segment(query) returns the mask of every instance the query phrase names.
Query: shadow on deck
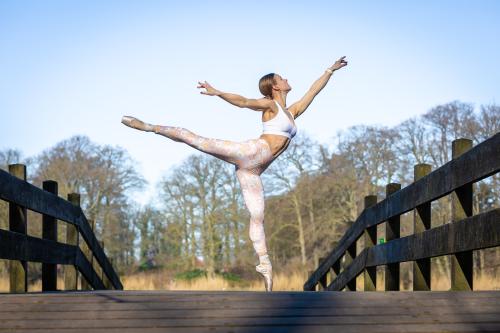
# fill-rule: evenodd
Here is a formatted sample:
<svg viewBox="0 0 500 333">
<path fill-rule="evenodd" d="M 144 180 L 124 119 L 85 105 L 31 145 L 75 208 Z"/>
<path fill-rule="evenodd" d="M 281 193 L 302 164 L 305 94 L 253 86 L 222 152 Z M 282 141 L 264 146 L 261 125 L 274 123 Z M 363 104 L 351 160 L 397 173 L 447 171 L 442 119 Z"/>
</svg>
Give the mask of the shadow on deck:
<svg viewBox="0 0 500 333">
<path fill-rule="evenodd" d="M 396 291 L 380 292 L 254 292 L 232 291 L 221 292 L 205 291 L 88 291 L 12 294 L 0 294 L 0 331 L 25 332 L 142 332 L 345 332 L 500 332 L 500 291 L 448 292 L 433 291 L 407 292 Z"/>
</svg>

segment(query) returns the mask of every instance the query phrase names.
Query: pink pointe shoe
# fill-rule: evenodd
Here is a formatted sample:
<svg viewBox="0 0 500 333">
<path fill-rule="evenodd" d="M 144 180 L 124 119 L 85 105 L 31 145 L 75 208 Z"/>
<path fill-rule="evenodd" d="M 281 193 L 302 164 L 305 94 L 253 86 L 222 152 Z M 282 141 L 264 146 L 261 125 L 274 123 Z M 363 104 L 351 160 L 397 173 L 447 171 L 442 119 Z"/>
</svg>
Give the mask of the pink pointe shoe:
<svg viewBox="0 0 500 333">
<path fill-rule="evenodd" d="M 260 264 L 256 266 L 256 271 L 260 273 L 264 277 L 265 287 L 265 288 L 267 292 L 271 292 L 272 290 L 273 285 L 272 272 L 272 266 L 270 265 L 266 265 Z"/>
<path fill-rule="evenodd" d="M 132 128 L 145 131 L 151 131 L 153 130 L 153 126 L 149 124 L 147 124 L 134 117 L 130 116 L 123 116 L 121 122 L 125 125 Z"/>
</svg>

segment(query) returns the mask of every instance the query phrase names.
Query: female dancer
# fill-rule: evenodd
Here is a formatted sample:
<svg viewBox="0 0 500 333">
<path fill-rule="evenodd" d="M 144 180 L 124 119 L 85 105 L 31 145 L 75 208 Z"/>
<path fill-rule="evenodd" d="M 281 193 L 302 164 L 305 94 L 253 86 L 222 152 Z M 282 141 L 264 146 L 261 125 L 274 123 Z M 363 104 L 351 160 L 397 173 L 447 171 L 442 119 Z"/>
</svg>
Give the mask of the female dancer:
<svg viewBox="0 0 500 333">
<path fill-rule="evenodd" d="M 333 72 L 347 65 L 344 55 L 330 67 L 326 69 L 323 75 L 317 79 L 305 95 L 297 102 L 286 108 L 286 97 L 291 88 L 287 80 L 277 74 L 271 73 L 262 77 L 259 82 L 259 90 L 265 97 L 258 99 L 248 99 L 240 95 L 222 92 L 214 88 L 207 82 L 199 82 L 198 88 L 207 89 L 199 93 L 211 96 L 218 96 L 224 100 L 236 106 L 262 112 L 263 133 L 259 138 L 238 142 L 202 137 L 184 128 L 179 127 L 155 125 L 145 123 L 133 117 L 127 116 L 122 117 L 122 123 L 133 128 L 148 132 L 153 132 L 179 142 L 183 142 L 201 151 L 235 165 L 236 175 L 239 181 L 246 206 L 250 213 L 250 220 L 249 235 L 259 259 L 259 263 L 256 267 L 256 271 L 263 275 L 266 291 L 272 291 L 272 266 L 267 251 L 264 229 L 264 196 L 263 187 L 260 176 L 271 163 L 275 159 L 286 149 L 297 130 L 294 120 L 305 111 L 315 97 L 323 88 L 329 80 Z"/>
</svg>

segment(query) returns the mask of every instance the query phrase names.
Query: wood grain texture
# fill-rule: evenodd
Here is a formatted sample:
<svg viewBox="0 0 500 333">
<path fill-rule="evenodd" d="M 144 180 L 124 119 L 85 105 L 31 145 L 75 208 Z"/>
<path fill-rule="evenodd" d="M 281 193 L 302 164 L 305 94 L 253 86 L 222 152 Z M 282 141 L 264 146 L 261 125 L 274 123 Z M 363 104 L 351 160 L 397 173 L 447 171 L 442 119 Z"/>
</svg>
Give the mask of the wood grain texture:
<svg viewBox="0 0 500 333">
<path fill-rule="evenodd" d="M 4 200 L 8 202 L 65 222 L 75 225 L 90 249 L 91 249 L 97 261 L 102 268 L 104 273 L 107 277 L 115 289 L 124 289 L 119 278 L 96 238 L 83 212 L 80 207 L 76 206 L 52 193 L 43 190 L 21 179 L 17 178 L 0 169 L 0 199 Z"/>
<path fill-rule="evenodd" d="M 493 332 L 500 329 L 500 291 L 460 292 L 324 292 L 243 292 L 175 291 L 95 291 L 13 294 L 0 294 L 0 331 L 21 332 L 138 332 L 142 333 L 159 332 L 374 332 Z"/>
<path fill-rule="evenodd" d="M 340 290 L 345 287 L 348 282 L 356 278 L 365 267 L 370 267 L 435 257 L 454 253 L 500 246 L 500 209 L 495 209 L 490 211 L 467 218 L 457 222 L 450 223 L 416 234 L 392 240 L 386 243 L 364 249 L 346 269 L 328 286 L 326 290 Z"/>
<path fill-rule="evenodd" d="M 302 288 L 306 291 L 314 290 L 318 282 L 338 260 L 340 260 L 347 250 L 362 234 L 364 230 L 405 213 L 421 205 L 438 199 L 449 194 L 456 189 L 481 180 L 500 171 L 500 133 L 497 133 L 460 156 L 454 159 L 406 187 L 398 191 L 371 207 L 364 210 L 351 227 L 340 240 L 337 247 L 333 249 L 327 257 L 310 276 Z"/>
</svg>

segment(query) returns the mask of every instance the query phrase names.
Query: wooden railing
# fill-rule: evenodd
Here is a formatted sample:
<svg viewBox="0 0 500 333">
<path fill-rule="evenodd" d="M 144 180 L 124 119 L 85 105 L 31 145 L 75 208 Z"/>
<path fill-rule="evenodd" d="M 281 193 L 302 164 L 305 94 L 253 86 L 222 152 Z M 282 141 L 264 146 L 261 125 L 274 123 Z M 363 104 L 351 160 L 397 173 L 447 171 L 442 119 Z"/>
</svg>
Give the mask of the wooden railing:
<svg viewBox="0 0 500 333">
<path fill-rule="evenodd" d="M 431 166 L 427 164 L 416 165 L 414 169 L 414 183 L 402 189 L 400 184 L 392 183 L 387 185 L 385 199 L 377 203 L 377 197 L 372 195 L 365 197 L 365 208 L 328 256 L 320 260 L 319 266 L 310 275 L 303 287 L 304 291 L 323 290 L 356 290 L 356 279 L 359 274 L 364 273 L 364 291 L 376 291 L 376 266 L 385 265 L 385 283 L 384 290 L 399 290 L 399 263 L 413 260 L 413 290 L 431 290 L 431 273 L 430 258 L 438 256 L 451 255 L 451 290 L 473 290 L 473 250 L 483 249 L 500 245 L 500 209 L 495 209 L 473 216 L 473 184 L 500 171 L 500 133 L 497 134 L 472 148 L 472 141 L 467 139 L 459 139 L 452 142 L 452 160 L 431 173 Z M 431 229 L 431 202 L 447 195 L 451 195 L 452 207 L 452 222 Z M 414 210 L 414 234 L 400 238 L 400 215 Z M 377 226 L 385 222 L 386 242 L 376 246 Z M 356 253 L 357 240 L 364 234 L 365 248 L 360 254 Z"/>
<path fill-rule="evenodd" d="M 26 181 L 26 166 L 21 164 L 9 165 L 9 173 L 0 169 L 0 199 L 9 202 L 9 230 L 0 230 L 0 259 L 10 259 L 9 265 L 10 287 L 10 292 L 27 292 L 27 262 L 42 262 L 42 291 L 57 291 L 57 265 L 69 265 L 64 267 L 64 290 L 77 290 L 78 272 L 82 274 L 81 284 L 82 289 L 124 289 L 119 278 L 105 254 L 80 206 L 80 195 L 76 193 L 68 194 L 68 201 L 58 196 L 58 184 L 54 181 L 43 181 L 43 190 Z M 43 214 L 42 238 L 27 235 L 27 209 Z M 57 242 L 57 220 L 66 222 L 66 243 Z M 88 250 L 82 252 L 80 248 L 80 234 L 85 242 Z M 98 267 L 94 267 L 94 257 Z"/>
</svg>

